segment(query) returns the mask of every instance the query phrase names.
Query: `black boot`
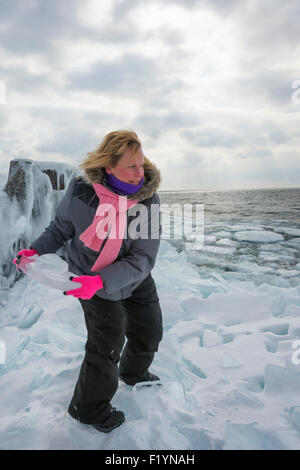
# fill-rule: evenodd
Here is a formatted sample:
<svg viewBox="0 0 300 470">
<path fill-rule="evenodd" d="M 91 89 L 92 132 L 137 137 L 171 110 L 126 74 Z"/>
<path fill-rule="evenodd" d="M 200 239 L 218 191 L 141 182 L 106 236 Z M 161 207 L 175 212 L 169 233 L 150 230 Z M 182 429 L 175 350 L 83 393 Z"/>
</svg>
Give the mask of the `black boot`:
<svg viewBox="0 0 300 470">
<path fill-rule="evenodd" d="M 110 413 L 108 417 L 104 420 L 102 422 L 91 424 L 94 427 L 99 431 L 107 433 L 111 431 L 115 428 L 121 425 L 125 420 L 125 416 L 123 412 L 119 411 L 112 407 L 110 410 Z M 76 420 L 80 421 L 77 410 L 76 405 L 74 407 L 71 403 L 68 408 L 68 412 L 70 416 Z"/>
<path fill-rule="evenodd" d="M 160 379 L 159 377 L 152 373 L 148 372 L 146 377 L 142 379 L 133 381 L 130 381 L 123 378 L 122 374 L 119 373 L 119 376 L 120 380 L 128 385 L 134 386 L 137 382 L 138 383 L 149 381 L 159 381 Z"/>
<path fill-rule="evenodd" d="M 96 428 L 97 430 L 102 432 L 107 433 L 111 431 L 115 428 L 121 425 L 125 420 L 125 416 L 123 412 L 121 411 L 116 410 L 116 408 L 112 408 L 109 417 L 104 421 L 100 423 L 93 424 L 92 426 Z"/>
</svg>

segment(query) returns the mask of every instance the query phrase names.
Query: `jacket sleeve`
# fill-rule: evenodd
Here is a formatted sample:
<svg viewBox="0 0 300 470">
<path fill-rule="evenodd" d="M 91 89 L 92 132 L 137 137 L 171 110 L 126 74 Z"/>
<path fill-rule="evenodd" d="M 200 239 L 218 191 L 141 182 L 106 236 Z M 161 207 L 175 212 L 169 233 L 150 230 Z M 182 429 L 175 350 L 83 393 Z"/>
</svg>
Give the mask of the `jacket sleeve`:
<svg viewBox="0 0 300 470">
<path fill-rule="evenodd" d="M 69 239 L 74 237 L 75 231 L 74 227 L 70 218 L 70 205 L 73 194 L 75 182 L 75 178 L 73 178 L 70 183 L 62 199 L 57 208 L 55 217 L 44 231 L 30 246 L 31 249 L 35 249 L 39 255 L 54 253 Z"/>
<path fill-rule="evenodd" d="M 103 281 L 104 291 L 108 294 L 113 293 L 129 285 L 139 281 L 145 279 L 154 267 L 160 244 L 159 196 L 155 194 L 148 209 L 148 220 L 147 222 L 148 238 L 138 238 L 132 241 L 132 245 L 130 250 L 125 257 L 98 271 Z M 144 229 L 141 226 L 141 231 Z"/>
</svg>

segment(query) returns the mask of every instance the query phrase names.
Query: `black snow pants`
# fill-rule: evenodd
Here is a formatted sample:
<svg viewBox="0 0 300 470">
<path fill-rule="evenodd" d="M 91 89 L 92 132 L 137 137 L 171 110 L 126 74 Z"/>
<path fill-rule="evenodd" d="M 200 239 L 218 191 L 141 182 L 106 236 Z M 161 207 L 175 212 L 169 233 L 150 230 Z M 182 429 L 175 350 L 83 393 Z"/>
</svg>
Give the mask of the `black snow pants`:
<svg viewBox="0 0 300 470">
<path fill-rule="evenodd" d="M 103 421 L 109 415 L 111 408 L 110 402 L 117 390 L 119 372 L 126 383 L 135 383 L 140 381 L 147 380 L 148 369 L 154 359 L 154 355 L 162 338 L 162 316 L 154 279 L 150 275 L 134 290 L 129 298 L 117 301 L 106 300 L 94 295 L 90 300 L 78 299 L 84 311 L 87 333 L 87 341 L 85 347 L 85 355 L 71 402 L 69 406 L 75 408 L 77 417 L 82 423 L 91 424 Z M 127 342 L 123 349 L 126 338 Z"/>
</svg>

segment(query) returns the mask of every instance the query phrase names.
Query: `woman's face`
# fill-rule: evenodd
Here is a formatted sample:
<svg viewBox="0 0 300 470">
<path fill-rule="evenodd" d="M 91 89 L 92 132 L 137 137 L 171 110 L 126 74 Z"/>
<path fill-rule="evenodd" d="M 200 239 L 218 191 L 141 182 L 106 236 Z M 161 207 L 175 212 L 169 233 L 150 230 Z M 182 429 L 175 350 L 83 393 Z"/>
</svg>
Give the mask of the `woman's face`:
<svg viewBox="0 0 300 470">
<path fill-rule="evenodd" d="M 134 156 L 131 148 L 127 148 L 115 167 L 106 167 L 106 173 L 111 174 L 121 181 L 132 184 L 136 185 L 140 184 L 141 180 L 144 175 L 144 157 L 141 147 Z"/>
</svg>

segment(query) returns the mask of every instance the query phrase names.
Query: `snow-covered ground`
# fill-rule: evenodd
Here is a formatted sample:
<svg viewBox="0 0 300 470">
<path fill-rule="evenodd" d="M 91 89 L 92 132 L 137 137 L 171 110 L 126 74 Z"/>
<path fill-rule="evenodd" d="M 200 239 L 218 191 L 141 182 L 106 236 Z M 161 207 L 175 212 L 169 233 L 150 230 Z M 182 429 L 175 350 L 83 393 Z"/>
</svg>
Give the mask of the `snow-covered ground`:
<svg viewBox="0 0 300 470">
<path fill-rule="evenodd" d="M 133 388 L 121 383 L 112 404 L 125 412 L 126 422 L 109 434 L 100 433 L 92 427 L 75 422 L 66 412 L 76 382 L 83 357 L 86 334 L 82 309 L 77 300 L 58 291 L 49 289 L 25 276 L 10 289 L 1 293 L 0 339 L 6 346 L 6 362 L 0 366 L 0 449 L 193 449 L 300 449 L 300 355 L 297 341 L 300 337 L 300 287 L 287 284 L 280 286 L 262 283 L 258 286 L 249 280 L 235 279 L 225 280 L 219 272 L 204 279 L 189 261 L 184 251 L 179 254 L 168 241 L 162 240 L 156 265 L 152 273 L 157 285 L 164 318 L 164 338 L 150 370 L 160 376 L 163 386 L 147 388 L 137 386 Z"/>
</svg>

